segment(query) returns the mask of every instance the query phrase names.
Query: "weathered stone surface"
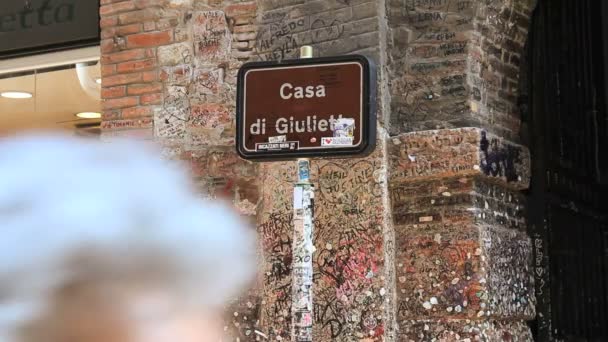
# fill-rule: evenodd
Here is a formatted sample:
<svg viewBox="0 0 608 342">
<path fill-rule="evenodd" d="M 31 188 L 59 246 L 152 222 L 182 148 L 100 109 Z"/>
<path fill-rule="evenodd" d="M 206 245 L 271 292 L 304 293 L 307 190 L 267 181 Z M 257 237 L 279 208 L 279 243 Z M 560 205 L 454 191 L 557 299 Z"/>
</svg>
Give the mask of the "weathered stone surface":
<svg viewBox="0 0 608 342">
<path fill-rule="evenodd" d="M 535 300 L 532 273 L 532 245 L 525 232 L 523 195 L 488 183 L 481 178 L 465 177 L 443 179 L 391 186 L 393 216 L 396 226 L 396 260 L 398 307 L 398 318 L 403 325 L 408 320 L 426 316 L 437 318 L 455 318 L 483 320 L 489 317 L 500 319 L 529 319 L 533 317 Z"/>
<path fill-rule="evenodd" d="M 214 95 L 219 92 L 224 81 L 224 69 L 220 68 L 201 68 L 194 71 L 194 79 L 193 86 L 191 91 L 196 94 L 210 95 Z"/>
<path fill-rule="evenodd" d="M 404 328 L 400 330 L 399 337 L 399 341 L 417 341 L 466 342 L 478 341 L 487 342 L 509 341 L 512 342 L 532 342 L 533 338 L 525 322 L 493 321 L 478 322 L 467 320 L 411 320 Z"/>
<path fill-rule="evenodd" d="M 526 147 L 509 142 L 478 128 L 463 128 L 459 129 L 424 131 L 405 134 L 392 138 L 392 143 L 389 143 L 390 157 L 392 165 L 390 178 L 392 182 L 409 182 L 441 177 L 483 176 L 515 189 L 524 189 L 528 187 L 530 176 L 530 162 L 529 151 Z"/>
<path fill-rule="evenodd" d="M 230 145 L 234 144 L 235 135 L 234 118 L 234 109 L 228 106 L 209 103 L 194 105 L 191 109 L 190 119 L 187 125 L 187 129 L 189 136 L 191 146 L 196 146 Z"/>
<path fill-rule="evenodd" d="M 163 66 L 161 69 L 160 79 L 164 82 L 166 86 L 184 86 L 189 85 L 192 79 L 193 71 L 193 66 L 185 64 L 181 64 L 176 66 Z"/>
<path fill-rule="evenodd" d="M 315 244 L 317 248 L 314 258 L 315 284 L 314 289 L 315 339 L 323 341 L 381 340 L 394 328 L 391 321 L 386 321 L 387 313 L 395 309 L 392 298 L 392 230 L 387 218 L 386 170 L 384 160 L 384 149 L 382 144 L 375 153 L 364 159 L 333 160 L 314 162 L 312 180 L 317 186 L 315 198 Z M 273 340 L 279 337 L 289 339 L 290 333 L 289 320 L 291 293 L 291 240 L 293 234 L 291 224 L 291 203 L 293 183 L 296 171 L 294 163 L 273 163 L 262 166 L 262 207 L 259 219 L 259 231 L 265 253 L 264 296 L 266 302 L 262 307 L 262 321 L 273 323 L 265 327 Z"/>
</svg>

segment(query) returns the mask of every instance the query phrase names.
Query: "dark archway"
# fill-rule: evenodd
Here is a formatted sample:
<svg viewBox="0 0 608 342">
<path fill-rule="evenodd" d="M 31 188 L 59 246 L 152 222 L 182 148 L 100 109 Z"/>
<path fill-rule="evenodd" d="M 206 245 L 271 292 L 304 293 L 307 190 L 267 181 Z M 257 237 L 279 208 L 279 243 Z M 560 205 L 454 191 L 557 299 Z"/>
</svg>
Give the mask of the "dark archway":
<svg viewBox="0 0 608 342">
<path fill-rule="evenodd" d="M 537 341 L 608 341 L 608 335 L 608 185 L 608 122 L 606 77 L 608 70 L 608 2 L 594 0 L 540 0 L 534 15 L 528 44 L 527 67 L 522 78 L 523 92 L 525 138 L 532 152 L 532 181 L 529 194 L 529 227 L 535 251 L 534 267 L 537 301 L 537 318 L 532 327 Z"/>
</svg>

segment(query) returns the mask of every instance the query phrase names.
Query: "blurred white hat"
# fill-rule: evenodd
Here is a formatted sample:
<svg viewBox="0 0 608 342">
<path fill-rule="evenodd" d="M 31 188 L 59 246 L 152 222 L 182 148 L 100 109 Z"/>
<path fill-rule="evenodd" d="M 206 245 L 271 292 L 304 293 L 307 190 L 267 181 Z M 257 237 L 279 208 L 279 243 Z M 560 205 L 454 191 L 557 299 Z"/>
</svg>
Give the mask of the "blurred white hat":
<svg viewBox="0 0 608 342">
<path fill-rule="evenodd" d="M 55 135 L 30 136 L 0 140 L 0 340 L 16 324 L 28 319 L 44 307 L 46 295 L 71 275 L 72 270 L 65 267 L 66 261 L 83 249 L 99 250 L 109 256 L 108 265 L 117 268 L 117 274 L 137 268 L 137 259 L 146 257 L 148 251 L 160 252 L 166 263 L 172 265 L 171 278 L 167 285 L 177 294 L 205 306 L 220 306 L 250 283 L 256 271 L 255 244 L 254 232 L 230 209 L 218 204 L 204 201 L 192 191 L 187 174 L 176 165 L 160 159 L 158 151 L 134 142 L 105 143 Z"/>
</svg>

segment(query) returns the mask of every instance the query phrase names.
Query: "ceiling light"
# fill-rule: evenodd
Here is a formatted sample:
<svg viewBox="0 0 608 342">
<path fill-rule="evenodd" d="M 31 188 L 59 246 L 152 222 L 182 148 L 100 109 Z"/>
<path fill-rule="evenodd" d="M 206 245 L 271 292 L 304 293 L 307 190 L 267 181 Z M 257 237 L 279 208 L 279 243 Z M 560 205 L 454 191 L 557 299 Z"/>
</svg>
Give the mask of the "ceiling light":
<svg viewBox="0 0 608 342">
<path fill-rule="evenodd" d="M 7 91 L 6 92 L 2 92 L 1 91 L 0 96 L 7 98 L 16 99 L 23 99 L 32 98 L 33 96 L 31 93 L 19 91 Z"/>
<path fill-rule="evenodd" d="M 102 82 L 101 78 L 98 78 L 94 81 L 98 84 L 101 84 Z"/>
<path fill-rule="evenodd" d="M 78 117 L 84 119 L 97 119 L 101 118 L 101 113 L 95 112 L 83 112 L 75 114 Z"/>
</svg>

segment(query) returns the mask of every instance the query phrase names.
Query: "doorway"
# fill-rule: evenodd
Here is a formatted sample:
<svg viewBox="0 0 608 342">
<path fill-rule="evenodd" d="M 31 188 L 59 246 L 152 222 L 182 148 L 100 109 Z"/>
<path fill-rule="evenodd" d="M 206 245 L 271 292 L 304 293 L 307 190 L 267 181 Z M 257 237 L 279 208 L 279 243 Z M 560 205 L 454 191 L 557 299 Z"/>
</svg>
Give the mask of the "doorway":
<svg viewBox="0 0 608 342">
<path fill-rule="evenodd" d="M 608 121 L 606 76 L 608 71 L 607 2 L 591 0 L 540 0 L 534 15 L 528 43 L 527 64 L 522 78 L 524 102 L 528 104 L 523 114 L 524 127 L 528 127 L 526 139 L 532 153 L 532 180 L 529 192 L 528 215 L 529 229 L 534 248 L 534 268 L 537 302 L 537 319 L 531 324 L 536 341 L 608 341 Z"/>
</svg>

